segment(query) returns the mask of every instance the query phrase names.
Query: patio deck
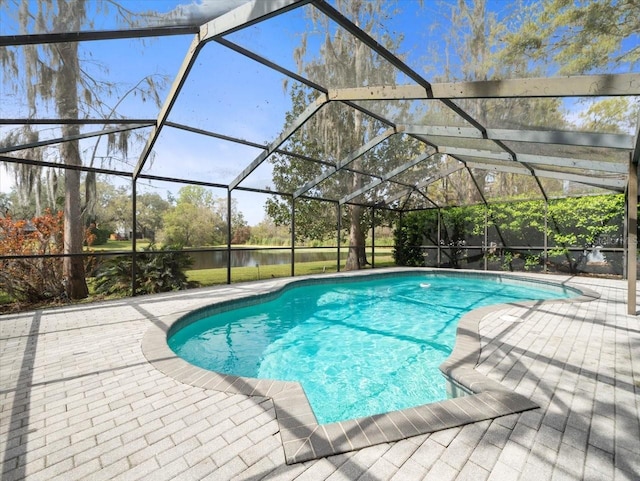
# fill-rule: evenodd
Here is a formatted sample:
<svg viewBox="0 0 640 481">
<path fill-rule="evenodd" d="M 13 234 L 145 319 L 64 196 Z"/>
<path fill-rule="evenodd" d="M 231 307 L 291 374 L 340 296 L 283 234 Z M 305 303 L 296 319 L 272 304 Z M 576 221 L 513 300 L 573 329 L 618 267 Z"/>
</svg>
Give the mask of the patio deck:
<svg viewBox="0 0 640 481">
<path fill-rule="evenodd" d="M 269 289 L 279 280 L 242 284 L 0 316 L 0 450 L 2 454 L 2 480 L 98 480 L 102 479 L 145 480 L 373 480 L 572 480 L 640 480 L 640 319 L 626 314 L 626 281 L 571 277 L 571 283 L 598 291 L 602 297 L 589 302 L 552 304 L 533 307 L 504 306 L 484 316 L 479 325 L 482 349 L 476 370 L 538 404 L 541 408 L 310 461 L 287 465 L 273 402 L 267 397 L 220 392 L 186 384 L 162 373 L 146 360 L 141 347 L 143 337 L 151 326 L 164 327 L 169 319 L 210 303 L 215 298 Z M 569 277 L 555 275 L 549 279 L 564 283 Z"/>
</svg>

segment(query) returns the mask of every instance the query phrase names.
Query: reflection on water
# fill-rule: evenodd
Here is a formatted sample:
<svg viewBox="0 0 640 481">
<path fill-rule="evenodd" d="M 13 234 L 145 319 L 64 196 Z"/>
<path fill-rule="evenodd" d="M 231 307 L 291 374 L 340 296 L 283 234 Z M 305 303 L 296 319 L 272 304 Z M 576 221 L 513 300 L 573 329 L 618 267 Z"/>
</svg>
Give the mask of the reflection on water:
<svg viewBox="0 0 640 481">
<path fill-rule="evenodd" d="M 261 265 L 291 264 L 291 250 L 235 250 L 231 252 L 231 267 L 243 267 Z M 223 268 L 227 266 L 227 251 L 216 251 L 212 252 L 189 252 L 189 254 L 194 260 L 193 269 Z M 301 252 L 297 251 L 295 255 L 296 262 L 328 261 L 337 262 L 337 251 L 310 251 L 306 250 Z M 342 258 L 346 257 L 346 251 L 341 251 Z"/>
</svg>

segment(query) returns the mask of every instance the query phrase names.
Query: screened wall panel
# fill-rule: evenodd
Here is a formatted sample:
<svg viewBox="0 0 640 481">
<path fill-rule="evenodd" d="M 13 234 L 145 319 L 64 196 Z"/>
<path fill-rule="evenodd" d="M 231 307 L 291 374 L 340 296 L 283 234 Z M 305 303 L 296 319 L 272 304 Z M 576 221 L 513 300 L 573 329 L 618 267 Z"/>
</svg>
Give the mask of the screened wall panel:
<svg viewBox="0 0 640 481">
<path fill-rule="evenodd" d="M 569 113 L 563 106 L 562 99 L 556 98 L 502 98 L 498 99 L 459 99 L 454 102 L 461 107 L 472 117 L 486 128 L 491 129 L 508 129 L 545 130 L 570 129 L 572 125 L 569 119 Z"/>
<path fill-rule="evenodd" d="M 326 179 L 317 184 L 314 188 L 308 191 L 305 195 L 338 201 L 339 200 L 350 193 L 354 190 L 362 187 L 372 182 L 376 177 L 365 175 L 360 173 L 356 173 L 344 170 L 339 170 Z"/>
<path fill-rule="evenodd" d="M 264 150 L 234 142 L 175 128 L 165 127 L 161 132 L 156 143 L 150 160 L 144 165 L 143 174 L 177 178 L 219 184 L 228 184 L 257 156 Z"/>
<path fill-rule="evenodd" d="M 237 186 L 243 188 L 269 190 L 278 190 L 276 184 L 274 183 L 273 166 L 266 160 L 261 163 Z M 231 160 L 232 165 L 238 161 Z"/>
<path fill-rule="evenodd" d="M 277 72 L 237 53 L 215 42 L 209 42 L 200 51 L 168 117 L 169 121 L 240 139 L 262 144 L 267 144 L 277 137 L 286 121 L 285 114 L 292 109 L 291 96 L 283 90 L 283 76 Z M 255 88 L 257 80 L 260 88 Z"/>
<path fill-rule="evenodd" d="M 551 199 L 567 197 L 576 197 L 585 195 L 588 196 L 606 194 L 612 194 L 617 193 L 613 190 L 580 182 L 574 182 L 566 180 L 547 178 L 540 178 L 540 182 L 544 189 L 547 196 Z"/>
</svg>

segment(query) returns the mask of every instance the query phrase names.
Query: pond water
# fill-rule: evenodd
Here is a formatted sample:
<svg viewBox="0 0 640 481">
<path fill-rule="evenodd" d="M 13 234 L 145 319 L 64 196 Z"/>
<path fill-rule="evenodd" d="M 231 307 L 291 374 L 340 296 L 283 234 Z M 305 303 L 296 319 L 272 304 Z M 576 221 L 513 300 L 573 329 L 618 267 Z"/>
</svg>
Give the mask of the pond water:
<svg viewBox="0 0 640 481">
<path fill-rule="evenodd" d="M 290 264 L 291 260 L 291 249 L 285 249 L 244 250 L 233 250 L 231 253 L 231 267 L 254 267 L 257 265 L 267 265 Z M 225 268 L 227 265 L 227 251 L 216 251 L 214 252 L 189 252 L 189 254 L 194 260 L 194 264 L 193 269 Z M 295 256 L 296 262 L 302 262 L 325 261 L 330 262 L 333 266 L 337 261 L 337 250 L 329 251 L 325 249 L 316 251 L 306 249 L 302 251 L 296 250 Z M 347 255 L 347 248 L 341 250 L 341 257 L 344 259 Z"/>
</svg>

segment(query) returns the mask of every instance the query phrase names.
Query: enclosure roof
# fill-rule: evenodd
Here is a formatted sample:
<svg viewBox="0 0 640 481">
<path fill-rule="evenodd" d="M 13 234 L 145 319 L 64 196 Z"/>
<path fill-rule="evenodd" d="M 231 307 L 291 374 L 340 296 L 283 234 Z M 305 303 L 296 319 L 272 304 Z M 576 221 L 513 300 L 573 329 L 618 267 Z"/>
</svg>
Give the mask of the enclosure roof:
<svg viewBox="0 0 640 481">
<path fill-rule="evenodd" d="M 136 12 L 137 20 L 126 27 L 110 22 L 78 30 L 39 31 L 35 24 L 28 32 L 9 23 L 3 24 L 0 46 L 20 51 L 28 47 L 76 42 L 120 71 L 123 65 L 136 78 L 153 74 L 155 67 L 136 55 L 114 59 L 108 55 L 107 45 L 122 47 L 128 38 L 154 40 L 142 48 L 160 55 L 176 70 L 171 84 L 167 83 L 158 108 L 128 97 L 126 102 L 104 99 L 115 106 L 109 117 L 81 114 L 79 118 L 49 118 L 47 105 L 35 114 L 4 92 L 1 125 L 3 131 L 26 124 L 42 129 L 37 140 L 16 142 L 0 147 L 2 161 L 110 173 L 137 179 L 188 182 L 229 189 L 272 193 L 349 204 L 383 206 L 395 209 L 423 208 L 524 198 L 538 198 L 626 191 L 630 168 L 636 169 L 640 155 L 639 120 L 615 131 L 606 123 L 580 123 L 575 117 L 595 100 L 626 99 L 626 105 L 637 105 L 640 98 L 640 72 L 620 72 L 568 77 L 552 72 L 546 77 L 518 78 L 515 72 L 495 72 L 495 80 L 437 81 L 448 77 L 428 62 L 433 50 L 415 54 L 425 41 L 442 42 L 442 32 L 429 39 L 420 36 L 436 25 L 431 16 L 417 10 L 425 6 L 420 2 L 403 2 L 400 6 L 417 23 L 402 32 L 403 24 L 391 14 L 379 17 L 378 26 L 367 31 L 343 3 L 320 0 L 258 0 L 233 2 L 231 11 L 194 11 L 178 8 L 159 16 Z M 80 166 L 65 166 L 50 155 L 30 156 L 33 152 L 73 140 L 82 142 L 116 135 L 125 131 L 137 132 L 144 140 L 137 151 L 119 164 L 99 164 L 87 161 Z M 272 180 L 273 165 L 286 162 L 310 165 L 293 185 Z M 199 167 L 181 169 L 181 150 L 200 142 L 207 153 L 199 158 Z M 349 60 L 332 61 L 327 52 L 327 38 L 337 50 L 340 42 L 352 46 Z M 79 125 L 78 133 L 72 136 L 59 134 L 63 124 Z M 239 118 L 251 102 L 256 106 L 252 116 Z M 269 120 L 277 109 L 282 123 L 276 126 Z M 366 69 L 356 65 L 363 57 L 369 60 Z M 555 109 L 564 115 L 543 115 Z M 290 94 L 282 95 L 283 80 Z M 304 92 L 294 102 L 294 92 Z"/>
</svg>

